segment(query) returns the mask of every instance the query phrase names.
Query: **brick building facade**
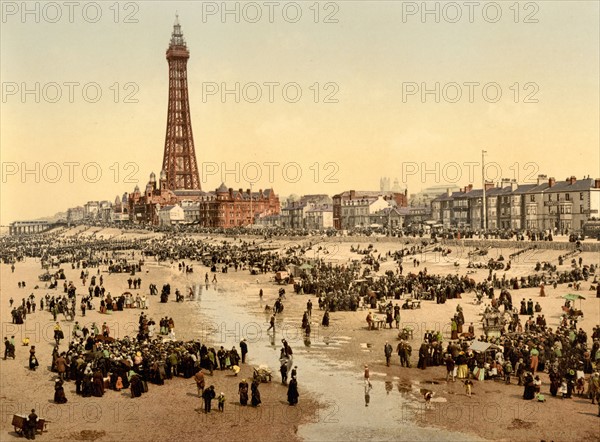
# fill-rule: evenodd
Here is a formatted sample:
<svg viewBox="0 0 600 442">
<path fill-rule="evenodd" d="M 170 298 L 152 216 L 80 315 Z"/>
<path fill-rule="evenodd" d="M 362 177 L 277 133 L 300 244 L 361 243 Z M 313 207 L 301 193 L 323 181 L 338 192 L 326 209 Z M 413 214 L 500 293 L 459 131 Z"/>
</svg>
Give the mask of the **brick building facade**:
<svg viewBox="0 0 600 442">
<path fill-rule="evenodd" d="M 245 191 L 242 189 L 235 190 L 223 184 L 213 192 L 207 192 L 199 197 L 199 225 L 206 227 L 216 227 L 229 228 L 254 224 L 255 217 L 260 216 L 265 216 L 276 215 L 280 213 L 280 204 L 278 196 L 274 193 L 273 189 L 260 190 L 257 192 L 252 192 L 249 188 Z"/>
</svg>

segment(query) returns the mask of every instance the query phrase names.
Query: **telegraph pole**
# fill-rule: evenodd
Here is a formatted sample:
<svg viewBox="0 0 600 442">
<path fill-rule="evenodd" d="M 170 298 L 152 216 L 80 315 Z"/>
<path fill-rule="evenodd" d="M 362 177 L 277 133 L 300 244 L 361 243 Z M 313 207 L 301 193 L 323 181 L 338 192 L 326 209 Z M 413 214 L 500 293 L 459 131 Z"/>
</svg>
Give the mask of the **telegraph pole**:
<svg viewBox="0 0 600 442">
<path fill-rule="evenodd" d="M 482 177 L 483 201 L 482 228 L 484 232 L 487 230 L 487 216 L 486 191 L 485 168 L 485 154 L 488 153 L 484 150 L 482 150 Z"/>
<path fill-rule="evenodd" d="M 254 183 L 250 182 L 250 217 L 251 217 L 250 221 L 250 225 L 253 225 L 254 214 L 253 211 L 253 184 Z"/>
</svg>

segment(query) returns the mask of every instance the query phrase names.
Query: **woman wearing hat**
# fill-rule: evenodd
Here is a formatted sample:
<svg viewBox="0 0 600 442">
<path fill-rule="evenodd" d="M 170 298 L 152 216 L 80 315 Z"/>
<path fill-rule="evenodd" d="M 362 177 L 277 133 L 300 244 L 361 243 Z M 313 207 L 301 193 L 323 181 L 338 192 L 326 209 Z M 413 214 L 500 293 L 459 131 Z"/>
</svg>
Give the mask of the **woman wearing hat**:
<svg viewBox="0 0 600 442">
<path fill-rule="evenodd" d="M 299 395 L 298 391 L 298 387 L 296 378 L 293 376 L 288 386 L 288 390 L 287 395 L 289 405 L 296 405 L 298 402 Z"/>
<path fill-rule="evenodd" d="M 239 383 L 239 387 L 238 391 L 240 399 L 240 403 L 242 406 L 246 406 L 248 402 L 248 391 L 249 387 L 247 382 L 246 379 L 241 379 L 243 380 Z"/>
<path fill-rule="evenodd" d="M 259 381 L 255 379 L 252 381 L 251 388 L 251 394 L 252 392 L 251 402 L 252 406 L 256 407 L 261 404 L 261 400 L 259 388 Z"/>
<path fill-rule="evenodd" d="M 531 373 L 527 372 L 525 376 L 524 382 L 524 386 L 523 399 L 527 400 L 531 400 L 534 399 L 535 395 L 535 388 L 534 379 Z"/>
<path fill-rule="evenodd" d="M 63 385 L 63 381 L 61 379 L 57 379 L 55 382 L 54 402 L 58 404 L 63 404 L 67 402 L 67 398 L 66 398 Z"/>
<path fill-rule="evenodd" d="M 143 386 L 141 377 L 133 370 L 130 370 L 128 374 L 129 382 L 130 382 L 131 396 L 132 398 L 139 397 L 143 394 Z"/>
<path fill-rule="evenodd" d="M 29 365 L 29 369 L 35 371 L 36 369 L 39 365 L 39 363 L 35 354 L 35 346 L 30 347 Z"/>
</svg>

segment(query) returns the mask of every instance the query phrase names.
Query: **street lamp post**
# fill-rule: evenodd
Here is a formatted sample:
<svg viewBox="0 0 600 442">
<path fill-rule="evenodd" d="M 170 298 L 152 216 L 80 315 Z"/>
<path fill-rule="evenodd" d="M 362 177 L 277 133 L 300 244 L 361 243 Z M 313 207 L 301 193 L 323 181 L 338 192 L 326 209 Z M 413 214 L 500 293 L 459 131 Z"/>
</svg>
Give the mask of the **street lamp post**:
<svg viewBox="0 0 600 442">
<path fill-rule="evenodd" d="M 482 195 L 483 201 L 483 206 L 482 227 L 484 233 L 487 229 L 487 212 L 486 195 L 486 191 L 485 168 L 485 154 L 488 153 L 484 150 L 482 150 L 482 180 L 483 188 L 482 186 L 483 191 Z"/>
</svg>

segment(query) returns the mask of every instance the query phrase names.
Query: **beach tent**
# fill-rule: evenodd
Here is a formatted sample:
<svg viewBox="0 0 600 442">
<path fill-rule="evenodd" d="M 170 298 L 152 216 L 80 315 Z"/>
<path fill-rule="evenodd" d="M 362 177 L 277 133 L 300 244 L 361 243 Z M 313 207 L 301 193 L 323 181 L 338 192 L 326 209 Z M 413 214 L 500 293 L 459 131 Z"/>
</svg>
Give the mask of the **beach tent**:
<svg viewBox="0 0 600 442">
<path fill-rule="evenodd" d="M 503 349 L 499 346 L 495 344 L 487 342 L 481 341 L 473 341 L 470 346 L 470 349 L 475 352 L 480 352 L 484 353 L 490 350 L 494 350 L 496 351 L 501 350 Z"/>
<path fill-rule="evenodd" d="M 567 294 L 563 296 L 563 298 L 572 301 L 579 300 L 580 302 L 580 310 L 582 310 L 581 304 L 581 300 L 583 299 L 587 299 L 583 296 L 578 294 Z"/>
</svg>

